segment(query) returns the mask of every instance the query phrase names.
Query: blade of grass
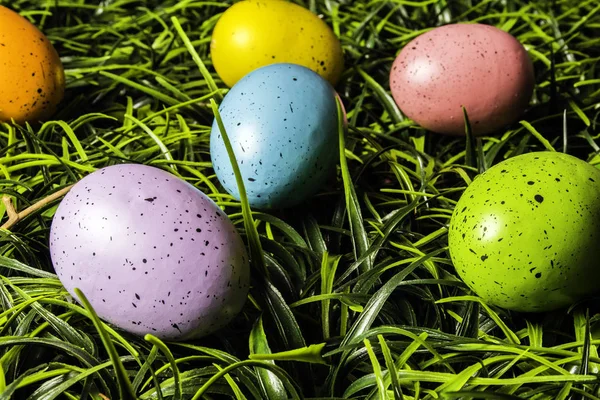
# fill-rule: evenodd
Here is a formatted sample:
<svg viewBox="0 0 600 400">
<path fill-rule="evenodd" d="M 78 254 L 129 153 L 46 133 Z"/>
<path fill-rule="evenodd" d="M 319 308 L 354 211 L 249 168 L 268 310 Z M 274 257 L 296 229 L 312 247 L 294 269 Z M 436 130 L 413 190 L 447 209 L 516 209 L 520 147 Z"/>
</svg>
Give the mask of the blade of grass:
<svg viewBox="0 0 600 400">
<path fill-rule="evenodd" d="M 136 396 L 134 392 L 126 370 L 121 361 L 114 345 L 110 337 L 105 330 L 98 316 L 86 297 L 80 289 L 75 288 L 74 291 L 78 299 L 89 314 L 94 326 L 99 334 L 102 341 L 109 356 L 114 369 L 119 391 L 119 398 L 125 400 L 130 399 L 135 400 Z"/>
<path fill-rule="evenodd" d="M 171 21 L 189 53 L 196 64 L 200 72 L 207 84 L 211 92 L 215 92 L 218 101 L 222 99 L 222 95 L 212 77 L 202 61 L 202 60 L 183 29 L 179 21 L 176 17 L 171 17 Z"/>
<path fill-rule="evenodd" d="M 357 259 L 367 251 L 369 247 L 369 242 L 367 234 L 363 224 L 363 219 L 360 206 L 348 168 L 345 152 L 345 137 L 346 133 L 345 124 L 342 107 L 338 97 L 337 102 L 338 128 L 340 166 L 344 188 L 344 194 L 350 227 L 352 234 L 355 257 Z M 367 257 L 359 267 L 361 273 L 372 269 L 373 257 Z"/>
<path fill-rule="evenodd" d="M 233 169 L 240 196 L 240 200 L 243 214 L 245 231 L 248 238 L 250 253 L 253 262 L 259 271 L 263 276 L 268 277 L 269 273 L 265 265 L 262 254 L 263 253 L 258 232 L 252 216 L 252 212 L 249 205 L 245 188 L 242 176 L 230 141 L 225 128 L 216 103 L 214 99 L 210 99 L 211 106 L 216 120 Z"/>
<path fill-rule="evenodd" d="M 285 398 L 287 394 L 286 393 L 285 387 L 277 375 L 270 371 L 262 368 L 255 368 L 259 381 L 260 386 L 263 390 L 266 398 L 274 400 Z M 271 350 L 268 344 L 262 321 L 262 317 L 258 317 L 250 334 L 249 341 L 250 357 L 257 354 L 271 354 Z M 272 361 L 267 361 L 274 365 L 276 364 Z"/>
<path fill-rule="evenodd" d="M 183 395 L 182 383 L 181 382 L 179 369 L 171 351 L 160 339 L 155 336 L 151 334 L 146 334 L 143 339 L 150 343 L 154 346 L 158 348 L 166 357 L 170 365 L 173 375 L 175 390 L 173 397 L 172 396 L 173 400 L 181 400 Z"/>
</svg>

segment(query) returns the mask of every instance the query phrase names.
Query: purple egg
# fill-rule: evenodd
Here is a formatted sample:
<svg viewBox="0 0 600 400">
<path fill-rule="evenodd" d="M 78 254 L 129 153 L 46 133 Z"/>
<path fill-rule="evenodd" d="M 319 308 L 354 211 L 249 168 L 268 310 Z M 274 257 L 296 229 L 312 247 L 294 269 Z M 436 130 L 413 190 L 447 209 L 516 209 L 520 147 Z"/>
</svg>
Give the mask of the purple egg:
<svg viewBox="0 0 600 400">
<path fill-rule="evenodd" d="M 122 164 L 100 169 L 82 179 L 69 192 L 61 202 L 53 219 L 50 234 L 50 253 L 55 270 L 66 289 L 75 297 L 74 288 L 82 290 L 100 317 L 111 324 L 137 335 L 149 333 L 166 340 L 182 340 L 201 337 L 214 332 L 228 323 L 241 309 L 246 299 L 249 286 L 249 264 L 243 241 L 228 217 L 211 199 L 190 184 L 161 169 L 144 165 Z"/>
</svg>

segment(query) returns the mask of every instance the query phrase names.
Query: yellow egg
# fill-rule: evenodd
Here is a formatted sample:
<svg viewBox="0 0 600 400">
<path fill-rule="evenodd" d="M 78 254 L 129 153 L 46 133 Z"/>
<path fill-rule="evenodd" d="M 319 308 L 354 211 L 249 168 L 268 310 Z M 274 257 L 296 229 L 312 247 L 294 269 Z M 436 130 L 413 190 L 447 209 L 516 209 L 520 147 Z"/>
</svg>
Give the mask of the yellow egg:
<svg viewBox="0 0 600 400">
<path fill-rule="evenodd" d="M 340 42 L 328 25 L 309 10 L 291 2 L 271 0 L 250 0 L 239 2 L 227 9 L 216 24 L 211 41 L 211 54 L 214 67 L 225 84 L 231 87 L 246 74 L 262 66 L 277 63 L 292 63 L 301 65 L 311 69 L 319 74 L 333 85 L 337 83 L 343 70 L 343 54 Z"/>
<path fill-rule="evenodd" d="M 36 27 L 23 17 L 5 7 L 0 6 L 0 122 L 14 120 L 18 123 L 22 123 L 26 121 L 35 122 L 49 118 L 56 110 L 56 106 L 63 99 L 65 83 L 64 69 L 56 51 L 45 35 Z"/>
</svg>

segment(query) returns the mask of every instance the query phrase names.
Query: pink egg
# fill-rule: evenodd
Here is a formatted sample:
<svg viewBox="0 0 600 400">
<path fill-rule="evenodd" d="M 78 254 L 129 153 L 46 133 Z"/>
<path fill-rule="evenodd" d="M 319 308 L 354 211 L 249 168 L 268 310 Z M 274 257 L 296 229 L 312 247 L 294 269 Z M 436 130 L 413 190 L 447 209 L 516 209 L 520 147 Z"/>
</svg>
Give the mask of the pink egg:
<svg viewBox="0 0 600 400">
<path fill-rule="evenodd" d="M 473 133 L 479 135 L 494 133 L 514 122 L 520 117 L 528 105 L 532 95 L 534 84 L 534 72 L 532 62 L 522 44 L 508 33 L 492 26 L 480 24 L 453 24 L 436 28 L 421 35 L 407 44 L 394 61 L 390 75 L 390 86 L 393 97 L 404 114 L 426 129 L 443 134 L 464 135 L 465 129 L 462 105 L 467 110 Z"/>
</svg>

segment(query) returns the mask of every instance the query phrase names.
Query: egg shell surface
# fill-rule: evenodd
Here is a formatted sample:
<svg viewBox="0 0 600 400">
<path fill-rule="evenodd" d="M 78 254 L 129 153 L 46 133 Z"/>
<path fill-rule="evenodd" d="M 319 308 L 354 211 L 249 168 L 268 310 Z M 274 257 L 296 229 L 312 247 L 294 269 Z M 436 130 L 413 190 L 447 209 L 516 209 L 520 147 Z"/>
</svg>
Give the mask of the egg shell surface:
<svg viewBox="0 0 600 400">
<path fill-rule="evenodd" d="M 449 249 L 456 271 L 469 287 L 487 302 L 508 309 L 528 312 L 547 311 L 570 305 L 597 290 L 600 273 L 598 263 L 600 253 L 600 170 L 573 156 L 556 152 L 536 152 L 513 157 L 499 163 L 478 176 L 466 189 L 459 200 L 452 215 L 449 230 Z"/>
<path fill-rule="evenodd" d="M 246 299 L 249 285 L 249 270 L 248 259 L 243 242 L 230 220 L 210 198 L 185 181 L 163 170 L 145 165 L 121 164 L 100 169 L 86 176 L 73 187 L 61 202 L 53 219 L 50 234 L 50 253 L 55 270 L 66 289 L 75 297 L 74 288 L 81 289 L 101 318 L 133 334 L 142 335 L 149 333 L 166 340 L 181 340 L 200 337 L 211 333 L 227 324 L 241 309 Z"/>
<path fill-rule="evenodd" d="M 229 91 L 220 105 L 219 110 L 234 151 L 244 182 L 249 202 L 254 208 L 282 208 L 294 206 L 314 194 L 334 171 L 338 156 L 337 112 L 336 93 L 328 82 L 309 69 L 295 64 L 273 64 L 254 71 L 243 78 Z M 216 175 L 225 189 L 236 199 L 240 198 L 233 170 L 216 120 L 211 129 L 210 147 L 211 157 Z"/>
<path fill-rule="evenodd" d="M 344 67 L 343 53 L 340 41 L 328 25 L 309 10 L 291 2 L 270 0 L 266 1 L 248 0 L 238 2 L 226 10 L 218 21 L 214 29 L 211 42 L 211 55 L 214 67 L 224 83 L 230 87 L 248 73 L 263 66 L 278 63 L 292 63 L 302 65 L 318 73 L 334 85 L 338 82 Z"/>
<path fill-rule="evenodd" d="M 535 82 L 533 64 L 522 44 L 510 34 L 492 26 L 480 24 L 452 24 L 435 28 L 415 38 L 403 48 L 393 63 L 390 75 L 390 86 L 393 97 L 402 112 L 425 129 L 442 134 L 465 135 L 465 126 L 462 106 L 466 108 L 473 134 L 482 135 L 493 133 L 516 121 L 528 105 L 532 95 Z"/>
<path fill-rule="evenodd" d="M 0 61 L 0 107 L 0 122 L 6 122 L 14 119 L 17 123 L 36 122 L 49 118 L 55 111 L 64 94 L 65 80 L 63 65 L 54 47 L 43 33 L 35 26 L 26 19 L 5 7 L 0 6 Z"/>
</svg>

